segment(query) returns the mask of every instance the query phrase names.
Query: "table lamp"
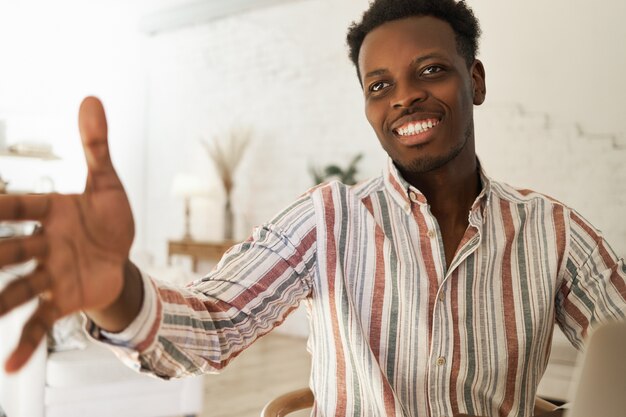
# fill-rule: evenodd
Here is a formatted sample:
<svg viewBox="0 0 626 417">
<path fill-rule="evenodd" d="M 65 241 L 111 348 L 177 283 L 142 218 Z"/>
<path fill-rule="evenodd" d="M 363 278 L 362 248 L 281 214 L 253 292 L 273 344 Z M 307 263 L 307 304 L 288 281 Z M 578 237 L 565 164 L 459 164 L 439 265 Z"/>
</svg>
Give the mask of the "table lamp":
<svg viewBox="0 0 626 417">
<path fill-rule="evenodd" d="M 209 194 L 209 189 L 207 184 L 206 184 L 197 177 L 193 175 L 185 173 L 180 173 L 175 175 L 172 185 L 172 194 L 176 197 L 184 199 L 185 211 L 185 226 L 183 240 L 192 240 L 190 229 L 190 201 L 192 197 L 203 196 Z"/>
</svg>

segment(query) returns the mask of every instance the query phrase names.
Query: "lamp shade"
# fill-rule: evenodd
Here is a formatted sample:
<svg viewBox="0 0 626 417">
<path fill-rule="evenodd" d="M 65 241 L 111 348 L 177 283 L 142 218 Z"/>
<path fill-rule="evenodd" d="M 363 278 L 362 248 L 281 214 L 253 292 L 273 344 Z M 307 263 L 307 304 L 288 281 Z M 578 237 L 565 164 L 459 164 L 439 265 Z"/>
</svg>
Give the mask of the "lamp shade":
<svg viewBox="0 0 626 417">
<path fill-rule="evenodd" d="M 172 185 L 171 191 L 172 195 L 176 197 L 187 198 L 195 196 L 205 196 L 211 193 L 208 184 L 192 174 L 184 173 L 179 173 L 175 175 Z"/>
</svg>

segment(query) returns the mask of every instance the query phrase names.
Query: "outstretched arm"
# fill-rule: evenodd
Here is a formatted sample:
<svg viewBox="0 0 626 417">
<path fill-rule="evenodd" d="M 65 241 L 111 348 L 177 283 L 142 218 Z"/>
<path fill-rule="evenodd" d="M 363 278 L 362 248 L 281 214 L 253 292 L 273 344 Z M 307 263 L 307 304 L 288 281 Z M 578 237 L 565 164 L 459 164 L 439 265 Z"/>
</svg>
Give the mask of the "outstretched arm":
<svg viewBox="0 0 626 417">
<path fill-rule="evenodd" d="M 83 309 L 101 328 L 114 332 L 124 329 L 138 313 L 142 302 L 142 285 L 139 272 L 127 259 L 134 236 L 134 223 L 128 199 L 111 161 L 108 145 L 106 116 L 99 99 L 88 97 L 81 104 L 79 114 L 79 128 L 88 168 L 88 175 L 84 193 L 77 195 L 0 195 L 0 221 L 34 220 L 40 222 L 42 228 L 33 236 L 3 240 L 0 244 L 0 268 L 36 258 L 38 266 L 32 273 L 15 279 L 0 292 L 0 317 L 29 300 L 39 297 L 39 305 L 24 326 L 18 345 L 5 364 L 7 372 L 16 372 L 26 363 L 45 334 L 59 318 Z"/>
</svg>

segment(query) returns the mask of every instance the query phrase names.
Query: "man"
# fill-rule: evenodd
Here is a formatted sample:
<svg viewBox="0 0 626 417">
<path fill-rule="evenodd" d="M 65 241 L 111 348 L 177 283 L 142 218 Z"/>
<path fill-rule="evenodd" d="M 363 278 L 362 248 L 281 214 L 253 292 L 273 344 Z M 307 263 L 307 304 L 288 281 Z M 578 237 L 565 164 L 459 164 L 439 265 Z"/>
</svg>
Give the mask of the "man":
<svg viewBox="0 0 626 417">
<path fill-rule="evenodd" d="M 39 294 L 40 306 L 25 326 L 19 345 L 5 366 L 9 371 L 20 369 L 56 318 L 82 309 L 90 319 L 88 330 L 95 338 L 116 346 L 136 368 L 166 378 L 219 370 L 254 341 L 277 326 L 303 300 L 311 316 L 312 387 L 316 400 L 314 416 L 449 416 L 461 413 L 486 416 L 529 416 L 548 355 L 555 319 L 576 347 L 595 323 L 623 319 L 626 311 L 626 268 L 598 233 L 573 210 L 539 193 L 515 189 L 490 179 L 480 168 L 474 149 L 473 106 L 483 104 L 486 92 L 484 67 L 475 57 L 479 32 L 478 23 L 467 5 L 450 0 L 377 0 L 349 32 L 348 41 L 365 97 L 366 115 L 390 159 L 384 175 L 353 187 L 332 183 L 313 189 L 228 252 L 213 273 L 186 288 L 174 288 L 147 277 L 127 260 L 133 237 L 133 221 L 126 196 L 109 157 L 104 111 L 98 100 L 88 97 L 80 107 L 79 124 L 89 171 L 84 195 L 8 196 L 0 199 L 0 220 L 35 219 L 44 225 L 39 235 L 0 243 L 0 264 L 5 265 L 33 258 L 40 260 L 37 271 L 12 283 L 0 293 L 0 314 Z"/>
</svg>

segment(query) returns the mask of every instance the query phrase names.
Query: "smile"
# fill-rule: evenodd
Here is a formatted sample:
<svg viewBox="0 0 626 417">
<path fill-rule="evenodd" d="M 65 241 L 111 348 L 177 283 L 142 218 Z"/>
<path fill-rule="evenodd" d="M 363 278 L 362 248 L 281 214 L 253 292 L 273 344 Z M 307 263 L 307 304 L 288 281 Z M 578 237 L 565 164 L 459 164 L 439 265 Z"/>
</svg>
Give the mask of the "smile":
<svg viewBox="0 0 626 417">
<path fill-rule="evenodd" d="M 438 125 L 441 121 L 438 119 L 426 119 L 407 123 L 397 128 L 393 129 L 394 133 L 400 136 L 408 136 L 422 133 L 427 131 Z"/>
</svg>

